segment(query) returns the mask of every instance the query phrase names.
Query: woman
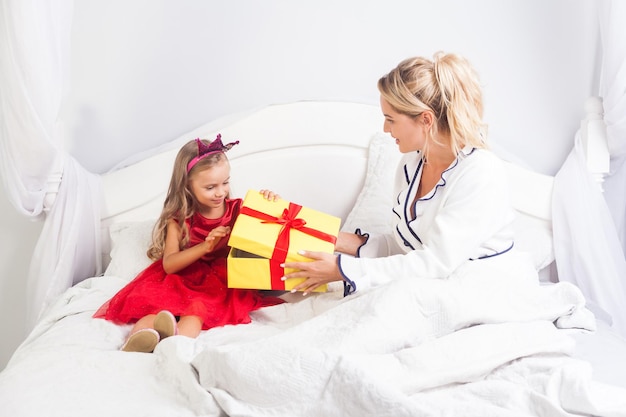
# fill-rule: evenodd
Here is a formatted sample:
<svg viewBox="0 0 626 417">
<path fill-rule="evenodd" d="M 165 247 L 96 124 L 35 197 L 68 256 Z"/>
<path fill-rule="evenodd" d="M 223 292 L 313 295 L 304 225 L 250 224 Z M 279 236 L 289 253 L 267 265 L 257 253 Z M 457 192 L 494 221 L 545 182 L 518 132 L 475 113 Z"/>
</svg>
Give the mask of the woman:
<svg viewBox="0 0 626 417">
<path fill-rule="evenodd" d="M 403 156 L 396 175 L 393 208 L 395 227 L 386 235 L 367 234 L 367 225 L 361 225 L 365 233 L 341 233 L 336 246 L 337 252 L 353 256 L 333 255 L 303 251 L 313 262 L 291 262 L 284 265 L 299 271 L 285 275 L 284 279 L 308 277 L 294 289 L 308 293 L 320 285 L 333 281 L 344 280 L 346 293 L 402 278 L 446 278 L 455 271 L 486 259 L 513 257 L 513 233 L 510 227 L 514 214 L 509 198 L 505 171 L 499 159 L 487 149 L 485 125 L 482 120 L 483 106 L 481 89 L 477 75 L 468 62 L 458 55 L 437 53 L 432 60 L 420 57 L 405 60 L 378 81 L 381 108 L 384 115 L 384 130 L 394 138 Z"/>
</svg>

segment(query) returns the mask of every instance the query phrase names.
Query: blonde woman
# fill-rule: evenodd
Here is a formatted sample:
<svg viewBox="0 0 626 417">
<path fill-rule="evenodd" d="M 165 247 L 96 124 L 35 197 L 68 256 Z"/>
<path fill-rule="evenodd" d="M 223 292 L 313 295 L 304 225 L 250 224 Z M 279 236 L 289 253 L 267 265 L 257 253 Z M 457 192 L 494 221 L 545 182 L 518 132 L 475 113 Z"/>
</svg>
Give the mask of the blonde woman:
<svg viewBox="0 0 626 417">
<path fill-rule="evenodd" d="M 486 260 L 512 256 L 513 234 L 510 225 L 515 216 L 510 202 L 505 173 L 499 159 L 487 149 L 485 125 L 482 120 L 483 104 L 481 87 L 476 73 L 467 60 L 455 54 L 438 53 L 431 59 L 420 57 L 406 59 L 378 81 L 381 108 L 384 115 L 384 131 L 389 133 L 403 155 L 396 174 L 394 200 L 390 205 L 390 213 L 394 219 L 394 227 L 385 235 L 368 234 L 366 223 L 355 233 L 341 233 L 336 246 L 337 251 L 351 256 L 304 252 L 313 262 L 288 263 L 284 266 L 300 270 L 289 274 L 282 279 L 304 277 L 309 278 L 295 288 L 306 293 L 325 283 L 343 280 L 346 295 L 358 290 L 383 284 L 392 280 L 408 278 L 445 278 L 462 267 L 472 267 Z"/>
</svg>

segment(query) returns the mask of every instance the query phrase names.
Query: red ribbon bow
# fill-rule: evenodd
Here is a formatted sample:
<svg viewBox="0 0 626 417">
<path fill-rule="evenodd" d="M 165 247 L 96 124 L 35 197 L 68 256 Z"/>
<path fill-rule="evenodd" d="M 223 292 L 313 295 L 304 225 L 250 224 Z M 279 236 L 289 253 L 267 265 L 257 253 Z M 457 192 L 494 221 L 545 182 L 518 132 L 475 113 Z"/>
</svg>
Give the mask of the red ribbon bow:
<svg viewBox="0 0 626 417">
<path fill-rule="evenodd" d="M 253 209 L 246 206 L 242 207 L 240 213 L 263 220 L 262 223 L 273 223 L 282 225 L 278 235 L 270 261 L 270 269 L 272 288 L 279 289 L 284 289 L 284 282 L 280 280 L 284 273 L 284 269 L 280 266 L 286 259 L 288 253 L 291 229 L 295 229 L 324 241 L 334 244 L 336 243 L 336 237 L 327 233 L 306 226 L 306 220 L 296 217 L 302 208 L 302 206 L 293 203 L 289 203 L 289 207 L 283 210 L 281 217 L 276 217 Z"/>
</svg>

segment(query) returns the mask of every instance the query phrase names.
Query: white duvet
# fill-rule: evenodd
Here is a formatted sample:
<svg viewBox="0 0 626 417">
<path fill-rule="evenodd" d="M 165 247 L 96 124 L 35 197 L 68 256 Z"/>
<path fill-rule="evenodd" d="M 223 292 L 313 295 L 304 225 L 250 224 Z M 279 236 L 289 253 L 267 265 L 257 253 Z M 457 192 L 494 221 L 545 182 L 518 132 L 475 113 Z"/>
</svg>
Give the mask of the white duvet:
<svg viewBox="0 0 626 417">
<path fill-rule="evenodd" d="M 567 283 L 545 286 L 526 281 L 513 282 L 485 274 L 472 274 L 444 280 L 405 280 L 343 298 L 340 291 L 300 298 L 295 302 L 254 311 L 252 324 L 210 329 L 195 340 L 176 335 L 160 343 L 154 354 L 129 353 L 117 351 L 130 328 L 91 318 L 92 312 L 125 283 L 116 277 L 92 278 L 67 291 L 48 312 L 0 375 L 0 408 L 6 416 L 321 416 L 544 416 L 548 417 L 580 415 L 626 416 L 626 391 L 594 380 L 589 364 L 570 356 L 575 344 L 568 328 L 594 329 L 594 320 L 577 288 Z"/>
</svg>

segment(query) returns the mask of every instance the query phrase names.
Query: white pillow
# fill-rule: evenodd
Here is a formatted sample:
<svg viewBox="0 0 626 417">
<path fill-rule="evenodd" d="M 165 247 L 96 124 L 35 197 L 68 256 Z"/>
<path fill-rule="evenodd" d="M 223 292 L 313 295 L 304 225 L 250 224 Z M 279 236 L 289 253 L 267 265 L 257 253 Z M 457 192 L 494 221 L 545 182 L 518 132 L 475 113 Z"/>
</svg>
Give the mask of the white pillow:
<svg viewBox="0 0 626 417">
<path fill-rule="evenodd" d="M 140 272 L 152 263 L 146 253 L 151 242 L 153 226 L 156 220 L 148 220 L 139 222 L 122 222 L 111 225 L 109 231 L 111 239 L 111 260 L 104 274 L 124 278 L 130 281 Z"/>
<path fill-rule="evenodd" d="M 346 218 L 341 230 L 348 232 L 354 232 L 358 227 L 367 232 L 376 233 L 388 233 L 392 225 L 392 215 L 391 210 L 393 198 L 393 182 L 397 165 L 402 155 L 399 151 L 392 137 L 388 134 L 378 133 L 372 137 L 369 144 L 367 169 L 364 184 L 356 200 L 355 205 Z"/>
<path fill-rule="evenodd" d="M 362 228 L 364 232 L 379 233 L 387 233 L 391 228 L 393 218 L 391 212 L 393 180 L 401 154 L 392 138 L 388 134 L 380 133 L 372 137 L 369 145 L 367 169 L 364 184 L 351 211 L 342 226 L 341 231 L 353 232 L 358 228 Z M 111 245 L 111 261 L 104 275 L 113 275 L 130 280 L 152 263 L 146 254 L 151 241 L 152 229 L 156 220 L 147 220 L 139 222 L 125 222 L 114 224 L 110 227 Z M 540 270 L 550 265 L 554 260 L 552 233 L 550 222 L 519 212 L 518 217 L 513 224 L 516 248 L 529 253 L 533 259 L 536 269 Z"/>
<path fill-rule="evenodd" d="M 364 185 L 358 196 L 354 207 L 347 217 L 341 230 L 348 232 L 353 232 L 360 227 L 364 232 L 379 233 L 389 233 L 392 227 L 392 221 L 391 206 L 393 202 L 393 180 L 401 154 L 392 138 L 388 135 L 380 133 L 373 137 L 369 145 L 368 164 Z M 515 235 L 515 245 L 518 250 L 524 251 L 530 254 L 538 271 L 550 265 L 554 260 L 554 254 L 551 225 L 549 221 L 518 212 L 518 217 L 513 224 Z"/>
</svg>

